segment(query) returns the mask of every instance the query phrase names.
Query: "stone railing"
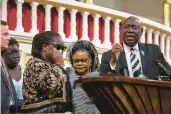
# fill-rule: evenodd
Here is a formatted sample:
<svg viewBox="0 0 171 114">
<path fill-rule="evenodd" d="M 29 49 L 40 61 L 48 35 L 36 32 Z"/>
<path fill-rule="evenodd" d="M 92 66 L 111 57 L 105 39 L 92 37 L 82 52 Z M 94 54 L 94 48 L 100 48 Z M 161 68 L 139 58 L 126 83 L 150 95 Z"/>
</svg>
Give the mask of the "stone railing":
<svg viewBox="0 0 171 114">
<path fill-rule="evenodd" d="M 89 40 L 93 42 L 96 46 L 100 54 L 107 50 L 109 50 L 114 43 L 120 43 L 120 22 L 127 17 L 131 16 L 131 14 L 126 13 L 106 8 L 94 5 L 95 4 L 88 4 L 80 2 L 73 0 L 8 0 L 2 0 L 2 19 L 7 20 L 9 24 L 10 32 L 11 37 L 17 38 L 21 43 L 23 42 L 28 43 L 26 42 L 31 42 L 33 37 L 36 33 L 41 32 L 46 30 L 50 30 L 57 31 L 63 37 L 66 44 L 68 44 L 74 41 L 81 39 Z M 171 62 L 171 28 L 165 26 L 156 22 L 137 16 L 144 24 L 143 29 L 144 27 L 142 38 L 139 40 L 144 43 L 153 43 L 159 45 L 166 58 Z"/>
</svg>

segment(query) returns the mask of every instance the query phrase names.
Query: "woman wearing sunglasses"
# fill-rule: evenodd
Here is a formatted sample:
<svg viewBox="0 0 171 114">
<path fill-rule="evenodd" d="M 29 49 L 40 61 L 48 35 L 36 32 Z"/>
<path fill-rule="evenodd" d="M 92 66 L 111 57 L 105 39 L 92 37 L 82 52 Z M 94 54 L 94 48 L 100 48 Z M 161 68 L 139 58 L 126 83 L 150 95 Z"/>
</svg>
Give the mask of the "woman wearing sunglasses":
<svg viewBox="0 0 171 114">
<path fill-rule="evenodd" d="M 64 63 L 62 52 L 65 51 L 66 47 L 65 48 L 64 43 L 61 37 L 58 33 L 50 31 L 45 31 L 47 32 L 39 33 L 33 37 L 32 47 L 31 54 L 33 57 L 28 60 L 23 76 L 24 76 L 23 85 L 23 90 L 24 104 L 22 107 L 22 111 L 24 112 L 37 113 L 54 113 L 59 112 L 61 113 L 72 110 L 72 106 L 70 96 L 70 84 L 68 81 L 67 72 L 61 67 L 65 64 Z"/>
<path fill-rule="evenodd" d="M 80 78 L 95 77 L 99 76 L 99 71 L 98 73 L 99 66 L 99 62 L 98 53 L 95 47 L 91 42 L 84 40 L 79 40 L 71 45 L 69 49 L 68 56 L 72 65 L 72 68 L 68 67 L 69 68 L 66 68 L 69 73 L 70 79 L 71 84 L 73 93 L 72 97 L 73 105 L 73 110 L 74 114 L 100 114 L 100 113 L 96 106 L 93 102 L 88 96 L 84 90 L 83 90 L 79 84 L 78 85 L 76 84 L 75 86 L 75 81 Z"/>
</svg>

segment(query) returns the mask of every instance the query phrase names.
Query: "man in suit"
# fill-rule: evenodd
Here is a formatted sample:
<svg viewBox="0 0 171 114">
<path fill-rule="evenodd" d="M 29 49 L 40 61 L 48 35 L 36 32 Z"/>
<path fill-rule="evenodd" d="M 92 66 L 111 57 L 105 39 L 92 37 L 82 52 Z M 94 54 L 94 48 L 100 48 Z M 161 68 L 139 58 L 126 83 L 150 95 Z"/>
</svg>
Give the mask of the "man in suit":
<svg viewBox="0 0 171 114">
<path fill-rule="evenodd" d="M 1 65 L 0 63 L 1 71 L 1 114 L 8 114 L 9 112 L 10 106 L 12 107 L 10 108 L 17 107 L 18 101 L 16 97 L 16 94 L 14 86 L 12 82 L 12 80 L 7 71 L 3 58 L 1 56 L 0 60 L 1 58 Z M 9 36 L 7 22 L 1 20 L 1 52 L 9 47 L 8 46 L 10 38 Z M 13 112 L 17 112 L 17 108 L 14 108 L 15 111 Z"/>
<path fill-rule="evenodd" d="M 132 17 L 128 17 L 125 21 L 123 21 L 121 29 L 121 37 L 123 41 L 123 45 L 118 44 L 114 44 L 114 45 L 111 50 L 108 51 L 102 54 L 102 62 L 100 68 L 100 74 L 102 75 L 108 73 L 119 73 L 123 75 L 125 75 L 125 70 L 124 72 L 125 68 L 127 73 L 126 73 L 129 77 L 133 77 L 135 76 L 135 72 L 139 71 L 141 75 L 142 74 L 149 78 L 149 79 L 153 79 L 157 77 L 162 74 L 162 69 L 155 64 L 155 60 L 159 60 L 166 68 L 171 70 L 171 66 L 168 64 L 163 55 L 160 49 L 157 45 L 151 44 L 147 44 L 139 43 L 139 38 L 140 40 L 143 31 L 142 24 L 138 18 L 131 16 Z"/>
</svg>

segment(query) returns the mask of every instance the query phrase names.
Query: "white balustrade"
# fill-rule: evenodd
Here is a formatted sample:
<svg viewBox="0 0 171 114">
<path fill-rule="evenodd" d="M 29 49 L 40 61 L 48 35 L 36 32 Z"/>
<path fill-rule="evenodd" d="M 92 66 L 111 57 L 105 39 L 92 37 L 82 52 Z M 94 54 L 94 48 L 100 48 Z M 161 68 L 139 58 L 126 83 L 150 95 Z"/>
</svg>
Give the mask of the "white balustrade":
<svg viewBox="0 0 171 114">
<path fill-rule="evenodd" d="M 143 26 L 143 32 L 141 37 L 140 40 L 141 43 L 145 43 L 145 38 L 146 28 L 147 27 Z"/>
<path fill-rule="evenodd" d="M 17 0 L 17 24 L 15 30 L 19 32 L 24 32 L 24 29 L 22 25 L 22 5 L 24 2 L 24 0 Z"/>
<path fill-rule="evenodd" d="M 83 19 L 83 24 L 82 28 L 83 26 L 83 31 L 82 38 L 80 39 L 85 40 L 90 40 L 88 36 L 88 18 L 89 12 L 86 12 L 86 11 L 82 13 Z"/>
<path fill-rule="evenodd" d="M 58 9 L 58 32 L 61 36 L 64 40 L 65 39 L 64 28 L 64 12 L 65 8 L 64 7 L 60 7 L 56 9 Z"/>
<path fill-rule="evenodd" d="M 71 26 L 70 24 L 71 29 L 70 27 L 71 34 L 69 40 L 74 41 L 75 41 L 79 38 L 78 37 L 76 34 L 76 16 L 77 10 L 75 9 L 73 9 L 70 11 L 71 15 L 71 24 L 70 22 Z"/>
<path fill-rule="evenodd" d="M 3 21 L 7 21 L 7 1 L 9 0 L 2 0 L 2 13 L 1 11 L 2 16 L 1 14 L 2 17 L 1 17 Z"/>
<path fill-rule="evenodd" d="M 110 36 L 110 23 L 111 17 L 107 16 L 105 19 L 105 23 L 104 36 L 105 36 L 103 44 L 108 48 L 111 47 Z"/>
<path fill-rule="evenodd" d="M 92 42 L 97 46 L 98 46 L 102 43 L 101 42 L 99 38 L 99 18 L 102 16 L 98 14 L 95 14 L 93 18 L 94 18 L 94 37 Z"/>
<path fill-rule="evenodd" d="M 37 28 L 37 9 L 38 3 L 37 2 L 33 2 L 31 3 L 32 11 L 32 27 L 30 31 L 31 33 L 35 34 L 39 32 Z"/>
<path fill-rule="evenodd" d="M 127 13 L 114 10 L 108 8 L 100 7 L 95 5 L 91 5 L 80 2 L 78 2 L 71 0 L 61 0 L 57 1 L 53 0 L 50 2 L 44 2 L 45 4 L 45 30 L 47 31 L 51 30 L 51 8 L 61 4 L 60 6 L 63 6 L 57 8 L 58 12 L 58 33 L 63 37 L 65 42 L 71 41 L 75 41 L 79 38 L 78 37 L 76 33 L 76 13 L 78 12 L 82 12 L 83 21 L 82 30 L 82 39 L 86 40 L 90 40 L 89 36 L 88 35 L 88 15 L 92 13 L 94 20 L 94 31 L 93 38 L 92 42 L 97 46 L 101 54 L 105 49 L 105 51 L 111 48 L 110 35 L 110 24 L 111 17 L 112 15 L 116 17 L 118 16 L 119 17 L 114 20 L 112 20 L 114 24 L 114 31 L 111 31 L 112 32 L 114 32 L 114 43 L 118 43 L 120 42 L 120 38 L 119 23 L 122 21 L 119 19 L 128 17 L 132 15 Z M 171 63 L 171 56 L 170 58 L 171 48 L 171 35 L 170 33 L 171 29 L 163 25 L 153 21 L 140 17 L 139 18 L 143 23 L 144 24 L 143 28 L 143 32 L 141 37 L 140 42 L 144 43 L 146 42 L 151 44 L 153 41 L 152 36 L 154 32 L 154 44 L 159 45 L 159 40 L 160 42 L 160 46 L 161 50 L 166 56 Z M 34 35 L 35 34 L 39 32 L 37 26 L 37 6 L 39 5 L 39 0 L 38 1 L 34 0 L 29 2 L 31 5 L 31 22 L 32 26 L 30 31 L 29 33 L 25 32 L 22 31 L 24 31 L 22 23 L 22 11 L 22 5 L 24 1 L 27 2 L 27 0 L 15 0 L 17 5 L 17 24 L 15 30 L 10 30 L 10 34 L 14 37 L 18 38 L 18 36 L 23 38 L 28 37 L 25 39 L 31 39 Z M 65 38 L 64 29 L 64 11 L 65 9 L 70 10 L 71 22 L 70 34 L 69 38 Z M 99 38 L 99 18 L 101 17 L 105 17 L 104 20 L 104 40 L 103 44 L 101 44 L 101 40 Z M 1 19 L 7 21 L 7 1 L 9 0 L 2 0 L 2 5 L 1 3 L 2 9 L 2 15 Z M 24 32 L 21 35 L 20 32 Z M 105 10 L 105 16 L 104 14 L 103 16 L 104 12 Z M 89 9 L 90 10 L 85 10 L 85 9 Z M 146 38 L 146 34 L 147 32 L 147 36 Z M 95 13 L 98 12 L 98 14 Z M 160 40 L 159 38 L 160 35 Z M 146 40 L 147 37 L 147 42 Z"/>
<path fill-rule="evenodd" d="M 153 29 L 149 28 L 147 31 L 147 43 L 151 44 L 152 42 L 152 37 Z"/>
<path fill-rule="evenodd" d="M 120 36 L 119 38 L 120 34 L 119 28 L 120 26 L 119 25 L 121 21 L 120 19 L 116 19 L 114 22 L 114 32 L 113 30 L 114 33 L 115 43 L 120 43 Z"/>
<path fill-rule="evenodd" d="M 45 31 L 50 31 L 51 29 L 51 11 L 52 5 L 45 5 Z"/>
<path fill-rule="evenodd" d="M 159 31 L 155 31 L 154 34 L 154 44 L 159 45 L 159 36 L 160 32 Z"/>
<path fill-rule="evenodd" d="M 168 58 L 170 58 L 171 50 L 171 36 L 168 36 L 166 39 L 166 58 L 170 59 Z"/>
<path fill-rule="evenodd" d="M 164 54 L 165 46 L 165 42 L 166 34 L 163 33 L 160 38 L 160 47 L 163 54 Z"/>
</svg>

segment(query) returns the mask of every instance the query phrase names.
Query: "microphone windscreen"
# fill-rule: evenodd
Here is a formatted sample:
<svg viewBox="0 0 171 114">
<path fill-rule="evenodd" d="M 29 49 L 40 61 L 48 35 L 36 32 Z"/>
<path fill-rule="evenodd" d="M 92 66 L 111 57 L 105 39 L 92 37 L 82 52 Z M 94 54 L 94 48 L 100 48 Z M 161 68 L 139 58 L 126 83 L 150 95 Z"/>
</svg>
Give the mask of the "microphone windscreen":
<svg viewBox="0 0 171 114">
<path fill-rule="evenodd" d="M 154 61 L 155 65 L 156 64 L 160 63 L 160 61 L 161 60 L 157 59 L 155 60 Z"/>
</svg>

